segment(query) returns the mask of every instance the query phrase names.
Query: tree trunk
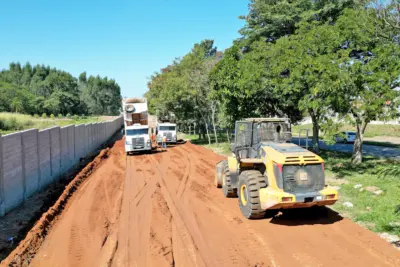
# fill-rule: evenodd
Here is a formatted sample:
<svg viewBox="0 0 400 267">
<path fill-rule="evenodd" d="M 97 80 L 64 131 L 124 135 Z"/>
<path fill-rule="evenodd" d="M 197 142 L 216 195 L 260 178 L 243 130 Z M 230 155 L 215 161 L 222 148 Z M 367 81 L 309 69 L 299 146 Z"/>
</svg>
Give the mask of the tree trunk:
<svg viewBox="0 0 400 267">
<path fill-rule="evenodd" d="M 216 129 L 214 116 L 214 112 L 213 112 L 212 117 L 212 121 L 213 129 L 215 138 L 215 142 L 218 146 L 218 138 Z"/>
<path fill-rule="evenodd" d="M 313 139 L 312 137 L 313 143 L 313 150 L 315 153 L 319 153 L 319 148 L 320 150 L 319 143 L 319 126 L 317 116 L 314 115 L 313 112 L 309 112 L 311 116 L 313 127 Z"/>
<path fill-rule="evenodd" d="M 218 138 L 216 128 L 215 121 L 215 117 L 216 105 L 214 101 L 213 101 L 211 105 L 211 112 L 212 110 L 211 116 L 213 129 L 215 138 L 215 142 L 217 145 L 218 147 Z"/>
<path fill-rule="evenodd" d="M 364 120 L 361 122 L 361 126 L 360 124 L 357 124 L 356 137 L 353 148 L 353 153 L 352 158 L 351 160 L 352 164 L 358 164 L 362 163 L 362 153 L 363 139 L 363 135 L 365 131 L 367 124 Z"/>
<path fill-rule="evenodd" d="M 226 133 L 228 142 L 228 144 L 231 144 L 230 139 L 229 129 L 226 129 Z"/>
<path fill-rule="evenodd" d="M 208 128 L 208 124 L 205 118 L 204 120 L 206 132 L 208 139 L 209 145 L 211 145 L 211 140 Z"/>
</svg>

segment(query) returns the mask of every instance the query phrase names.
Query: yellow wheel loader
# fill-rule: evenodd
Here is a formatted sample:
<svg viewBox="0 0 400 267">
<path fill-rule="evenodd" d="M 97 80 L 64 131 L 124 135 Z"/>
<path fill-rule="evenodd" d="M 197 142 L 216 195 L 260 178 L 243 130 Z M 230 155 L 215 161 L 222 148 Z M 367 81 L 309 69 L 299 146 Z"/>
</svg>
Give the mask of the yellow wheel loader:
<svg viewBox="0 0 400 267">
<path fill-rule="evenodd" d="M 263 218 L 267 210 L 274 210 L 331 205 L 338 200 L 338 191 L 325 185 L 324 168 L 324 162 L 322 158 L 311 152 L 290 142 L 292 138 L 290 123 L 288 119 L 270 118 L 254 118 L 236 122 L 235 129 L 235 139 L 232 148 L 233 156 L 218 163 L 216 167 L 215 185 L 222 190 L 225 197 L 238 197 L 239 206 L 245 218 L 254 219 Z"/>
</svg>

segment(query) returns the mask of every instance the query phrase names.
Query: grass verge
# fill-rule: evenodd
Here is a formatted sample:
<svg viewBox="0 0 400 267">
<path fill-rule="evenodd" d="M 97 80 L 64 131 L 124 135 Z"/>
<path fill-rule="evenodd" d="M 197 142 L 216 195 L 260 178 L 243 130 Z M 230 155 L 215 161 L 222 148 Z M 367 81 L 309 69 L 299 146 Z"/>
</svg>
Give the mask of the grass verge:
<svg viewBox="0 0 400 267">
<path fill-rule="evenodd" d="M 61 127 L 74 124 L 82 124 L 100 122 L 105 120 L 101 117 L 86 116 L 84 117 L 80 116 L 75 116 L 71 118 L 36 118 L 32 116 L 23 114 L 13 113 L 8 113 L 2 112 L 0 115 L 0 133 L 4 135 L 7 134 L 23 130 L 35 128 L 42 129 L 48 128 L 56 126 L 60 126 Z"/>
<path fill-rule="evenodd" d="M 364 137 L 368 137 L 385 136 L 400 137 L 400 125 L 388 125 L 382 124 L 384 125 L 380 125 L 368 124 L 364 136 Z M 309 129 L 309 135 L 312 135 L 312 124 L 306 124 L 304 125 L 295 125 L 292 127 L 293 137 L 297 137 L 300 130 L 305 129 Z M 340 131 L 355 131 L 355 127 L 348 124 L 346 124 L 341 127 Z M 305 135 L 305 132 L 303 130 L 302 135 Z"/>
<path fill-rule="evenodd" d="M 400 188 L 400 162 L 391 160 L 379 159 L 371 157 L 364 157 L 364 163 L 355 166 L 350 164 L 350 159 L 351 155 L 344 153 L 328 151 L 324 151 L 320 154 L 325 161 L 325 166 L 327 183 L 338 188 L 340 196 L 339 200 L 332 208 L 339 212 L 344 216 L 348 217 L 375 232 L 386 232 L 392 234 L 400 235 L 400 196 L 399 192 Z M 352 203 L 352 207 L 349 207 L 346 202 Z"/>
</svg>

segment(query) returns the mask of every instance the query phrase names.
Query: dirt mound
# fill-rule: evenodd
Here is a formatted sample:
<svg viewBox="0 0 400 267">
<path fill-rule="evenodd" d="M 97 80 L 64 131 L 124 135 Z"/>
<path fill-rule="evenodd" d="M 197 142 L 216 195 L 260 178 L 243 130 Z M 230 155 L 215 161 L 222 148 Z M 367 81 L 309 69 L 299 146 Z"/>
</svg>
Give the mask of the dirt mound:
<svg viewBox="0 0 400 267">
<path fill-rule="evenodd" d="M 107 148 L 100 152 L 98 156 L 83 169 L 78 174 L 67 186 L 55 204 L 45 212 L 28 233 L 25 238 L 11 254 L 6 259 L 1 262 L 1 266 L 27 266 L 31 261 L 43 242 L 49 230 L 66 206 L 68 201 L 81 184 L 86 179 L 97 169 L 104 159 L 108 158 L 111 149 Z"/>
</svg>

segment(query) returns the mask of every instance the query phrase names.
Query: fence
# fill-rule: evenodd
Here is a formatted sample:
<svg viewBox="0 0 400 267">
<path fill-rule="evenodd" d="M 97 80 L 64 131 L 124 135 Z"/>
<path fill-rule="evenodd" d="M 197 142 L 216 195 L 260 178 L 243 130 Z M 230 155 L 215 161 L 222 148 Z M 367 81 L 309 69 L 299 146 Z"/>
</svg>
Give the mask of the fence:
<svg viewBox="0 0 400 267">
<path fill-rule="evenodd" d="M 112 121 L 81 125 L 49 128 L 44 130 L 32 129 L 2 136 L 0 136 L 0 217 L 20 204 L 25 200 L 51 183 L 59 180 L 61 175 L 77 164 L 79 160 L 92 152 L 111 137 L 114 133 L 120 129 L 123 124 L 123 119 L 120 117 Z"/>
</svg>

